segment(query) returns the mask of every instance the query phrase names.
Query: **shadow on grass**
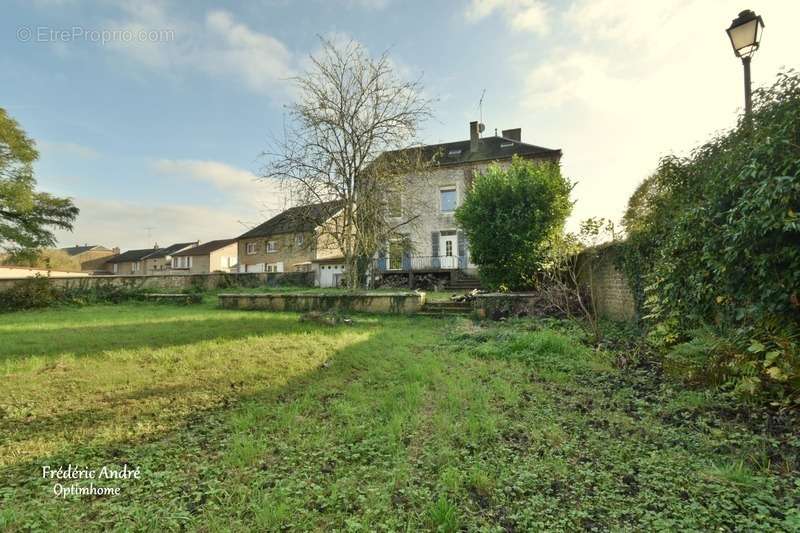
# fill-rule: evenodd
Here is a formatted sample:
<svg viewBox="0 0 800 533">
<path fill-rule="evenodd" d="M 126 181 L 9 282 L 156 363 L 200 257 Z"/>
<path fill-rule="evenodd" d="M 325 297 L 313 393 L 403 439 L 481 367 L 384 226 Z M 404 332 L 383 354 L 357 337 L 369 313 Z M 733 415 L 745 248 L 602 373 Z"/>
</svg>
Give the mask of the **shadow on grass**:
<svg viewBox="0 0 800 533">
<path fill-rule="evenodd" d="M 245 317 L 226 317 L 202 319 L 170 320 L 165 322 L 147 321 L 93 326 L 69 327 L 45 330 L 21 329 L 3 333 L 3 341 L 0 345 L 0 363 L 32 356 L 56 356 L 64 354 L 87 356 L 115 350 L 134 350 L 144 348 L 155 349 L 185 345 L 211 340 L 225 341 L 253 336 L 265 336 L 310 331 L 325 335 L 335 335 L 335 329 L 322 325 L 298 324 L 296 318 L 284 316 L 276 317 L 258 313 Z"/>
<path fill-rule="evenodd" d="M 59 517 L 71 516 L 77 525 L 90 515 L 96 528 L 105 527 L 98 521 L 116 519 L 114 513 L 104 512 L 114 509 L 113 499 L 95 499 L 90 506 L 82 499 L 53 500 L 51 481 L 41 479 L 41 465 L 79 464 L 94 468 L 114 464 L 142 465 L 144 472 L 142 479 L 129 495 L 130 502 L 148 517 L 151 525 L 162 525 L 165 515 L 178 513 L 202 519 L 203 504 L 197 505 L 186 492 L 189 486 L 194 491 L 220 480 L 225 474 L 223 469 L 197 477 L 196 464 L 208 464 L 214 469 L 230 435 L 232 417 L 240 412 L 242 406 L 255 402 L 277 406 L 293 402 L 304 395 L 308 383 L 319 382 L 314 399 L 322 405 L 329 391 L 340 392 L 343 386 L 356 380 L 373 364 L 402 368 L 405 360 L 396 356 L 397 335 L 389 332 L 399 324 L 387 324 L 374 329 L 375 335 L 332 352 L 324 364 L 290 376 L 286 383 L 263 386 L 244 392 L 229 388 L 215 405 L 198 408 L 179 416 L 178 422 L 169 428 L 135 440 L 115 439 L 100 443 L 87 442 L 60 449 L 51 454 L 28 458 L 23 462 L 0 468 L 0 478 L 10 481 L 6 495 L 6 504 L 15 508 L 19 519 L 34 515 L 45 526 Z M 198 392 L 204 384 L 199 383 L 189 386 L 166 387 L 154 385 L 119 394 L 94 408 L 71 412 L 62 416 L 40 418 L 6 426 L 2 431 L 13 439 L 18 428 L 28 439 L 32 434 L 40 437 L 74 429 L 74 424 L 102 426 L 121 416 L 112 407 L 128 399 L 161 396 L 167 401 L 172 397 Z M 334 336 L 345 329 L 341 327 L 299 327 L 295 321 L 277 320 L 268 333 L 313 331 Z M 208 331 L 213 320 L 184 324 L 189 330 L 180 333 L 180 338 L 219 338 L 220 331 Z M 248 326 L 236 337 L 263 331 L 271 319 L 263 317 L 244 320 Z M 115 328 L 100 328 L 91 335 L 115 333 Z M 131 423 L 130 419 L 120 418 L 116 423 L 123 425 Z M 160 341 L 166 344 L 177 344 L 178 339 Z M 175 483 L 165 483 L 165 478 L 173 477 Z M 67 344 L 79 341 L 67 337 Z M 122 484 L 126 492 L 133 486 Z M 117 333 L 128 332 L 127 326 Z M 66 350 L 63 343 L 59 351 Z"/>
</svg>

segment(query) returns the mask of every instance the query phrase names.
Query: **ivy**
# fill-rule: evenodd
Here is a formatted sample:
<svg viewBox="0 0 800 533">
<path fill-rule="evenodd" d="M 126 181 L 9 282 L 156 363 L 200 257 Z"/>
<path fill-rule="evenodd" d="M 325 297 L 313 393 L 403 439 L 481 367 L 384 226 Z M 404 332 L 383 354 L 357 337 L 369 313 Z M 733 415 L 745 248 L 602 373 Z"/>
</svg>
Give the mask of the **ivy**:
<svg viewBox="0 0 800 533">
<path fill-rule="evenodd" d="M 631 197 L 624 220 L 629 237 L 620 263 L 632 282 L 637 299 L 657 339 L 669 344 L 690 340 L 697 328 L 712 326 L 720 336 L 734 340 L 740 351 L 724 359 L 732 384 L 746 371 L 749 393 L 771 392 L 797 397 L 800 386 L 800 349 L 798 343 L 800 316 L 800 157 L 800 75 L 792 71 L 780 74 L 773 86 L 755 91 L 753 115 L 741 118 L 736 128 L 710 140 L 686 157 L 670 156 L 662 159 L 655 174 L 646 180 Z M 764 350 L 747 349 L 753 346 L 764 346 Z"/>
</svg>

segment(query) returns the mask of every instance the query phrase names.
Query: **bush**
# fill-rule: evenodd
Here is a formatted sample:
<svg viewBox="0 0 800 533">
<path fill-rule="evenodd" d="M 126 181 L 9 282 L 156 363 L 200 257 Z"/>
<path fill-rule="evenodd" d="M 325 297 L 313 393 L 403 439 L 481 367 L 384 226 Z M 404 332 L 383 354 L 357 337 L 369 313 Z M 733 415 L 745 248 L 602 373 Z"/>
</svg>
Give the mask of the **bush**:
<svg viewBox="0 0 800 533">
<path fill-rule="evenodd" d="M 0 293 L 0 310 L 4 311 L 19 310 L 46 307 L 53 305 L 58 301 L 59 297 L 57 292 L 51 284 L 48 278 L 37 274 L 36 276 L 22 280 L 14 284 L 12 288 Z"/>
<path fill-rule="evenodd" d="M 551 236 L 561 231 L 572 206 L 569 197 L 572 186 L 561 174 L 558 163 L 535 163 L 515 156 L 507 169 L 495 164 L 476 177 L 471 189 L 467 191 L 464 203 L 456 211 L 456 219 L 466 234 L 473 262 L 478 265 L 481 279 L 486 286 L 493 289 L 504 287 L 514 290 L 529 288 L 534 284 L 536 274 L 546 259 L 548 241 Z"/>
<path fill-rule="evenodd" d="M 772 87 L 755 91 L 752 118 L 742 118 L 735 129 L 717 137 L 693 151 L 689 157 L 664 157 L 656 173 L 645 181 L 631 198 L 624 220 L 629 236 L 622 263 L 653 330 L 653 337 L 668 346 L 690 340 L 673 355 L 681 360 L 700 346 L 719 352 L 725 364 L 709 363 L 709 372 L 717 372 L 725 365 L 725 375 L 737 380 L 738 391 L 767 392 L 771 398 L 777 389 L 798 397 L 798 391 L 792 385 L 800 375 L 796 357 L 800 318 L 799 290 L 800 284 L 800 184 L 800 76 L 790 71 L 781 75 Z M 697 335 L 697 329 L 710 326 L 727 341 L 707 344 L 707 335 Z M 770 345 L 770 350 L 750 349 Z M 710 374 L 705 381 L 716 380 Z"/>
<path fill-rule="evenodd" d="M 15 311 L 29 309 L 49 307 L 57 305 L 79 305 L 103 303 L 120 303 L 126 301 L 142 299 L 145 291 L 134 287 L 120 286 L 110 284 L 99 284 L 91 288 L 80 287 L 62 288 L 53 285 L 48 277 L 39 275 L 16 282 L 12 288 L 0 293 L 0 311 Z"/>
</svg>

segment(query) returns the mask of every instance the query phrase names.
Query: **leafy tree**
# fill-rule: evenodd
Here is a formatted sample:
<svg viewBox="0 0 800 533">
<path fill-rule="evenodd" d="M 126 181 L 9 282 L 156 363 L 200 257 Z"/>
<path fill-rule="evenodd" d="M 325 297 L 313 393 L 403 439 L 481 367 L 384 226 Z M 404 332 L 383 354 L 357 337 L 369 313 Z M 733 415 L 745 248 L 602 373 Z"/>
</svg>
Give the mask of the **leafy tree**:
<svg viewBox="0 0 800 533">
<path fill-rule="evenodd" d="M 10 117 L 4 109 L 0 107 L 0 247 L 13 257 L 32 256 L 39 249 L 55 245 L 56 240 L 51 228 L 72 229 L 72 224 L 79 212 L 70 199 L 55 197 L 49 194 L 35 190 L 36 182 L 33 175 L 33 163 L 39 157 L 34 141 L 28 137 L 15 120 Z"/>
<path fill-rule="evenodd" d="M 24 257 L 10 257 L 4 260 L 11 264 L 56 270 L 77 271 L 81 271 L 81 263 L 74 257 L 61 250 L 53 249 L 46 249 L 33 253 L 29 254 Z"/>
<path fill-rule="evenodd" d="M 515 156 L 509 167 L 494 164 L 476 178 L 463 203 L 454 215 L 468 238 L 472 260 L 478 265 L 481 279 L 488 287 L 496 289 L 504 287 L 514 290 L 530 288 L 547 257 L 547 248 L 552 236 L 560 234 L 572 206 L 569 196 L 573 186 L 568 179 L 562 176 L 559 165 L 554 163 L 536 163 Z"/>
</svg>

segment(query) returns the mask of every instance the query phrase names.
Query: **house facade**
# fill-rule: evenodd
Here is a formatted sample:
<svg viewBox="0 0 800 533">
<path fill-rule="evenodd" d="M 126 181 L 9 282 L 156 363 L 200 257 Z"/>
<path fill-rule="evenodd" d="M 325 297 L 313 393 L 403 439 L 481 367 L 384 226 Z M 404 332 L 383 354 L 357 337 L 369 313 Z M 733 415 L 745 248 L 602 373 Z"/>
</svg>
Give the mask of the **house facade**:
<svg viewBox="0 0 800 533">
<path fill-rule="evenodd" d="M 454 215 L 457 208 L 462 204 L 474 178 L 494 163 L 504 166 L 510 165 L 512 157 L 516 156 L 535 161 L 559 163 L 562 154 L 561 150 L 546 148 L 522 142 L 520 128 L 502 131 L 501 136 L 481 137 L 478 122 L 471 122 L 469 126 L 470 136 L 469 140 L 420 147 L 425 159 L 433 162 L 432 168 L 424 176 L 407 176 L 404 191 L 391 203 L 390 215 L 396 212 L 398 224 L 405 220 L 414 221 L 398 227 L 397 235 L 388 241 L 377 257 L 375 269 L 381 274 L 420 272 L 462 272 L 470 276 L 478 270 L 469 257 L 469 243 L 457 226 Z"/>
<path fill-rule="evenodd" d="M 318 222 L 334 217 L 340 209 L 340 202 L 323 202 L 323 203 L 294 207 L 286 210 L 237 238 L 239 272 L 306 272 L 319 270 L 319 261 L 325 261 L 337 257 L 337 250 L 331 247 Z"/>
<path fill-rule="evenodd" d="M 119 247 L 111 249 L 98 245 L 90 245 L 86 244 L 82 246 L 78 245 L 73 247 L 61 248 L 60 250 L 64 252 L 71 257 L 74 257 L 80 264 L 81 268 L 81 272 L 100 272 L 107 271 L 107 261 L 112 257 L 120 253 Z"/>
<path fill-rule="evenodd" d="M 237 239 L 231 239 L 215 240 L 172 254 L 170 272 L 177 273 L 204 274 L 214 272 L 238 272 L 238 248 Z"/>
<path fill-rule="evenodd" d="M 140 273 L 147 275 L 166 274 L 171 270 L 172 262 L 172 256 L 177 253 L 198 246 L 199 241 L 193 241 L 195 242 L 176 243 L 166 247 L 161 248 L 157 248 L 150 254 L 142 259 L 142 264 L 144 271 Z"/>
<path fill-rule="evenodd" d="M 116 275 L 144 275 L 144 258 L 154 252 L 154 248 L 145 249 L 129 250 L 112 257 L 106 261 L 106 270 L 110 273 Z"/>
<path fill-rule="evenodd" d="M 181 251 L 198 246 L 198 241 L 186 243 L 179 243 L 163 248 L 157 246 L 146 249 L 130 250 L 112 257 L 106 261 L 106 270 L 110 273 L 116 275 L 152 275 L 169 273 L 172 262 L 172 255 Z"/>
</svg>

